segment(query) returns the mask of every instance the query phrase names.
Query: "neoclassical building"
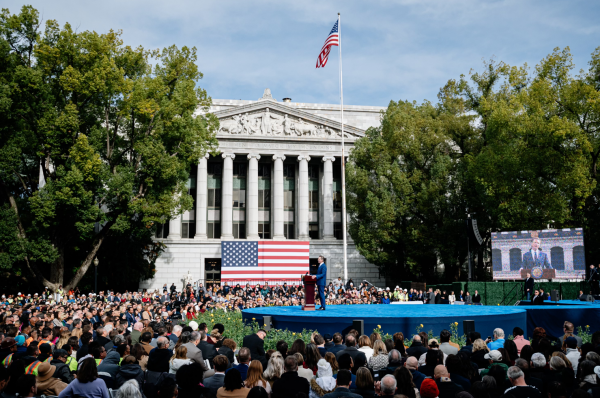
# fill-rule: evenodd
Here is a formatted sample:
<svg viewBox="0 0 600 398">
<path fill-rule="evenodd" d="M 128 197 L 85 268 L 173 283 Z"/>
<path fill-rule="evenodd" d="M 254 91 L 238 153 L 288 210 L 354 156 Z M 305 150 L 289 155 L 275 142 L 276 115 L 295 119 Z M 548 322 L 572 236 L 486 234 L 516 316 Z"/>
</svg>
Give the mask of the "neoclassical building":
<svg viewBox="0 0 600 398">
<path fill-rule="evenodd" d="M 278 102 L 266 88 L 262 98 L 255 100 L 214 100 L 210 111 L 220 119 L 220 127 L 217 136 L 221 153 L 217 156 L 206 156 L 191 170 L 188 192 L 195 199 L 194 208 L 157 229 L 156 239 L 166 243 L 166 250 L 157 261 L 154 279 L 142 281 L 139 287 L 152 289 L 173 283 L 179 284 L 188 271 L 194 280 L 209 282 L 220 280 L 222 240 L 309 240 L 311 265 L 321 253 L 326 259 L 329 281 L 343 275 L 343 256 L 341 204 L 341 140 L 340 107 L 335 104 L 293 103 L 288 97 Z M 355 140 L 363 136 L 367 128 L 379 125 L 382 107 L 345 105 L 344 110 L 344 135 L 346 154 L 352 147 Z M 360 255 L 348 234 L 348 276 L 355 281 L 367 280 L 380 286 L 384 283 L 377 268 Z"/>
</svg>

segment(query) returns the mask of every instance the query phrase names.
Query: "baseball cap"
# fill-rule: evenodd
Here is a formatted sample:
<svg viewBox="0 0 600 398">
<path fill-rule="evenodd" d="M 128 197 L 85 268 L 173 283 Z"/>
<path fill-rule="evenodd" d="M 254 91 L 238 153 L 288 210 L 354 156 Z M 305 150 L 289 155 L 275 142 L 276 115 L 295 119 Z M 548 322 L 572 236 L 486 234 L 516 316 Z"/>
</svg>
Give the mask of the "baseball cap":
<svg viewBox="0 0 600 398">
<path fill-rule="evenodd" d="M 568 348 L 576 348 L 577 346 L 577 339 L 574 337 L 569 337 L 565 339 L 565 343 Z"/>
<path fill-rule="evenodd" d="M 495 362 L 498 362 L 502 360 L 502 354 L 497 350 L 493 350 L 486 354 L 485 353 L 484 358 L 489 360 L 490 359 Z"/>
</svg>

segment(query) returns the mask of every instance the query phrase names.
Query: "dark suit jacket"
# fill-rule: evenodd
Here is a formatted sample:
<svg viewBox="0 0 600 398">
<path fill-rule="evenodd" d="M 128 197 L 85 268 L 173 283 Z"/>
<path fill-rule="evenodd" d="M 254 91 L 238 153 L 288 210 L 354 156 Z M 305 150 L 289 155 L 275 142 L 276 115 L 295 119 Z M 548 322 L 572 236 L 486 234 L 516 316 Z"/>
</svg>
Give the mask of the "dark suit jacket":
<svg viewBox="0 0 600 398">
<path fill-rule="evenodd" d="M 330 352 L 334 354 L 336 354 L 340 351 L 345 350 L 347 347 L 343 344 L 339 344 L 341 345 L 335 345 L 332 347 L 328 348 L 328 352 Z"/>
<path fill-rule="evenodd" d="M 225 375 L 223 374 L 215 374 L 203 380 L 203 384 L 215 397 L 218 389 L 223 386 L 224 382 Z"/>
<path fill-rule="evenodd" d="M 526 294 L 528 290 L 532 295 L 534 291 L 533 289 L 534 287 L 534 282 L 533 278 L 529 277 L 531 278 L 526 278 L 524 284 L 524 291 Z"/>
<path fill-rule="evenodd" d="M 218 355 L 214 345 L 210 344 L 205 341 L 200 341 L 200 342 L 197 346 L 201 351 L 204 359 L 208 359 L 212 367 L 212 361 L 216 355 Z"/>
<path fill-rule="evenodd" d="M 323 398 L 363 398 L 363 395 L 361 395 L 351 392 L 348 388 L 338 387 L 332 392 L 323 396 Z M 371 396 L 376 396 L 373 389 L 373 395 Z"/>
<path fill-rule="evenodd" d="M 217 353 L 219 355 L 224 355 L 228 358 L 230 366 L 230 367 L 233 366 L 234 360 L 234 352 L 229 347 L 225 346 L 222 346 L 218 348 Z"/>
<path fill-rule="evenodd" d="M 266 354 L 264 350 L 264 342 L 257 334 L 253 334 L 244 337 L 242 346 L 250 349 L 251 355 L 251 360 L 260 360 L 265 370 L 267 366 Z"/>
<path fill-rule="evenodd" d="M 540 252 L 537 253 L 537 260 L 536 262 L 530 250 L 523 255 L 523 269 L 532 269 L 535 267 L 540 267 L 543 269 L 552 269 L 553 267 L 551 266 L 546 253 Z"/>
<path fill-rule="evenodd" d="M 285 372 L 280 379 L 275 380 L 272 389 L 272 398 L 284 398 L 295 397 L 298 392 L 304 393 L 308 398 L 310 389 L 310 385 L 307 379 L 299 376 L 297 372 Z"/>
<path fill-rule="evenodd" d="M 476 294 L 472 296 L 472 302 L 475 303 L 480 303 L 481 301 L 481 296 L 478 294 Z"/>
<path fill-rule="evenodd" d="M 424 345 L 420 342 L 417 343 L 413 342 L 410 347 L 406 350 L 406 352 L 409 357 L 412 356 L 417 358 L 418 359 L 420 358 L 422 354 L 426 353 L 428 351 L 427 347 L 423 346 Z"/>
<path fill-rule="evenodd" d="M 428 292 L 430 293 L 426 293 L 427 300 L 427 304 L 435 304 L 435 292 Z"/>
<path fill-rule="evenodd" d="M 366 357 L 364 353 L 360 351 L 355 347 L 348 347 L 344 350 L 340 351 L 336 353 L 336 360 L 339 360 L 340 356 L 347 353 L 352 357 L 353 364 L 352 373 L 356 375 L 356 370 L 361 367 L 366 365 Z"/>
</svg>

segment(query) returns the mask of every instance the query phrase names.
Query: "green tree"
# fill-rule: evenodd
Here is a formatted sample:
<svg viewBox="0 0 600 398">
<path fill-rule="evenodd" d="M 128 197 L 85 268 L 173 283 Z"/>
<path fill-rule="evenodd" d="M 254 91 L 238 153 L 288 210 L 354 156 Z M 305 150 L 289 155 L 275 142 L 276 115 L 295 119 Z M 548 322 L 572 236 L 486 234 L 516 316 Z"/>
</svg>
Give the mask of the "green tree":
<svg viewBox="0 0 600 398">
<path fill-rule="evenodd" d="M 485 71 L 450 81 L 440 90 L 438 105 L 392 102 L 383 116 L 381 128 L 372 129 L 356 143 L 347 172 L 351 234 L 360 252 L 368 259 L 383 268 L 387 276 L 396 279 L 420 274 L 428 280 L 438 262 L 444 263 L 447 281 L 462 278 L 466 263 L 464 221 L 466 209 L 475 214 L 486 242 L 478 250 L 480 276 L 489 261 L 489 244 L 491 231 L 541 229 L 552 223 L 558 228 L 579 226 L 585 212 L 597 214 L 598 199 L 590 197 L 597 184 L 592 175 L 596 163 L 589 164 L 599 149 L 590 144 L 595 133 L 585 131 L 578 122 L 592 111 L 576 110 L 570 118 L 560 104 L 561 90 L 566 90 L 568 79 L 572 91 L 585 92 L 591 98 L 596 98 L 593 90 L 595 57 L 590 72 L 580 79 L 570 78 L 570 54 L 555 52 L 530 74 L 526 65 L 519 68 L 496 62 L 485 63 Z M 573 97 L 573 102 L 593 108 L 598 101 Z M 585 91 L 581 87 L 581 81 L 588 79 Z"/>
<path fill-rule="evenodd" d="M 136 232 L 191 208 L 192 200 L 186 192 L 189 170 L 203 154 L 216 148 L 215 130 L 219 122 L 210 114 L 197 115 L 198 107 L 207 110 L 211 100 L 204 89 L 196 87 L 203 75 L 198 71 L 196 49 L 171 47 L 161 50 L 149 51 L 124 45 L 118 32 L 103 34 L 86 31 L 77 33 L 67 24 L 61 29 L 55 21 L 48 21 L 41 33 L 38 11 L 26 5 L 18 15 L 3 9 L 0 18 L 0 188 L 5 202 L 15 214 L 16 234 L 0 241 L 0 250 L 3 254 L 2 267 L 25 268 L 37 282 L 55 289 L 62 284 L 69 288 L 75 286 L 85 274 L 102 246 L 120 236 L 144 236 Z M 149 246 L 144 250 L 136 250 L 137 259 L 144 258 L 148 271 L 156 257 L 145 255 L 162 250 L 146 235 L 142 247 Z"/>
</svg>

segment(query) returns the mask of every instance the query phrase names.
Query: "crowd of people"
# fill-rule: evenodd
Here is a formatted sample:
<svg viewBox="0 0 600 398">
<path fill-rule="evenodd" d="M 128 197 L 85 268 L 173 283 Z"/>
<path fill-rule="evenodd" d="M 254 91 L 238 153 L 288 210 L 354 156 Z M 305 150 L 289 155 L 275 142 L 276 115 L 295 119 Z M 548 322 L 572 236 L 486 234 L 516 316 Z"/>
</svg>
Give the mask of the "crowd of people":
<svg viewBox="0 0 600 398">
<path fill-rule="evenodd" d="M 564 322 L 564 336 L 553 338 L 540 328 L 535 329 L 530 341 L 518 327 L 512 331 L 513 339 L 506 339 L 503 329 L 495 329 L 492 339 L 483 340 L 478 332 L 470 333 L 463 348 L 452 342 L 450 331 L 442 330 L 438 341 L 422 332 L 406 339 L 400 331 L 388 340 L 377 334 L 360 335 L 354 330 L 343 336 L 339 333 L 328 335 L 312 334 L 309 345 L 299 338 L 290 346 L 282 339 L 274 349 L 265 351 L 264 340 L 268 332 L 261 330 L 244 338 L 241 346 L 228 336 L 222 324 L 209 325 L 185 320 L 198 311 L 224 306 L 230 296 L 236 300 L 268 301 L 270 296 L 302 300 L 302 291 L 295 286 L 224 286 L 206 288 L 189 284 L 181 294 L 173 287 L 165 287 L 162 293 L 138 293 L 83 295 L 76 292 L 59 292 L 3 297 L 0 306 L 0 393 L 3 398 L 45 396 L 89 398 L 259 397 L 264 398 L 294 397 L 313 398 L 397 396 L 403 398 L 568 398 L 600 398 L 600 331 L 593 334 L 591 344 L 574 335 L 573 323 Z M 386 288 L 382 297 L 398 299 L 419 299 L 420 292 L 398 290 L 389 293 Z M 341 286 L 342 294 L 370 293 L 379 297 L 381 292 L 365 286 Z M 332 282 L 334 291 L 341 289 Z M 211 297 L 205 304 L 202 297 Z"/>
</svg>

